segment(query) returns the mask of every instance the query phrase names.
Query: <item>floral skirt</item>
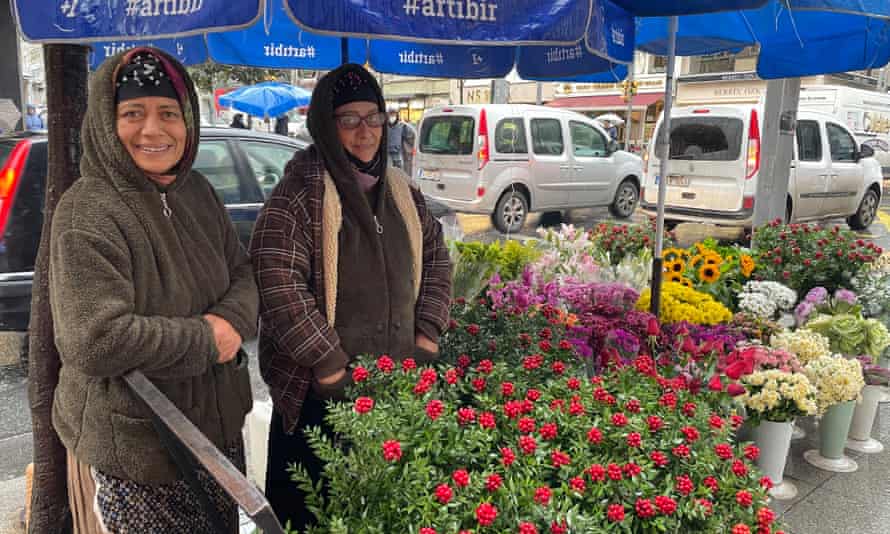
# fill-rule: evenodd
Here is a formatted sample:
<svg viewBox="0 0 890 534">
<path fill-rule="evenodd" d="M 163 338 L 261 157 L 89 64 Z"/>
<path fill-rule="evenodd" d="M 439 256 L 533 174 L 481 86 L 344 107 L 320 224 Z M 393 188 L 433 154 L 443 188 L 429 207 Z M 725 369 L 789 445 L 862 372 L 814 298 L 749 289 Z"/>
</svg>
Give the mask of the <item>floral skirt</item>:
<svg viewBox="0 0 890 534">
<path fill-rule="evenodd" d="M 215 534 L 220 531 L 214 526 L 219 522 L 225 524 L 225 533 L 236 533 L 238 529 L 238 516 L 236 504 L 204 469 L 197 469 L 196 476 L 213 509 L 214 518 L 207 513 L 199 496 L 184 479 L 162 485 L 146 485 L 109 475 L 78 462 L 69 451 L 69 498 L 75 525 L 75 534 L 167 534 L 172 533 Z M 227 448 L 224 453 L 242 473 L 245 467 L 243 442 Z"/>
</svg>

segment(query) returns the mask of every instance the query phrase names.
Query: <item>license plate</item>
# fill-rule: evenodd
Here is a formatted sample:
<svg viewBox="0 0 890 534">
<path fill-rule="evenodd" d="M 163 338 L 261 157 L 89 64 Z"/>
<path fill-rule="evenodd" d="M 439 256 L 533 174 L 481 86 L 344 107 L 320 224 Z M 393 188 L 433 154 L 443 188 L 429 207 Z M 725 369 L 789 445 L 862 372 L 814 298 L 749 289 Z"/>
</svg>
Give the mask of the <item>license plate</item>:
<svg viewBox="0 0 890 534">
<path fill-rule="evenodd" d="M 421 169 L 418 177 L 422 180 L 435 181 L 440 181 L 440 171 L 434 171 Z"/>
<path fill-rule="evenodd" d="M 672 186 L 676 186 L 685 187 L 689 186 L 689 179 L 687 176 L 675 175 L 670 175 L 667 179 L 667 185 Z"/>
</svg>

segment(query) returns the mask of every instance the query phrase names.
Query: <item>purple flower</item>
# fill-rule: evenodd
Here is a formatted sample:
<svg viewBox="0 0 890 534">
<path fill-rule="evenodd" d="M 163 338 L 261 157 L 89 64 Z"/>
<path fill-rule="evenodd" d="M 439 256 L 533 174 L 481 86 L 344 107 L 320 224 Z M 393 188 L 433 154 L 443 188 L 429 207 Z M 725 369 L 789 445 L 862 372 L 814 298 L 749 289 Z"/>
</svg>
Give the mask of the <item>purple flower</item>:
<svg viewBox="0 0 890 534">
<path fill-rule="evenodd" d="M 798 325 L 803 325 L 806 321 L 810 314 L 815 310 L 815 306 L 809 299 L 809 293 L 807 299 L 799 304 L 796 308 L 794 314 Z"/>
<path fill-rule="evenodd" d="M 818 286 L 819 287 L 812 288 L 805 297 L 805 301 L 814 304 L 818 304 L 823 303 L 826 299 L 828 295 L 827 291 L 824 287 Z"/>
<path fill-rule="evenodd" d="M 855 305 L 857 301 L 857 297 L 855 293 L 849 290 L 845 289 L 839 289 L 835 292 L 834 297 L 835 299 L 846 303 L 850 305 Z"/>
</svg>

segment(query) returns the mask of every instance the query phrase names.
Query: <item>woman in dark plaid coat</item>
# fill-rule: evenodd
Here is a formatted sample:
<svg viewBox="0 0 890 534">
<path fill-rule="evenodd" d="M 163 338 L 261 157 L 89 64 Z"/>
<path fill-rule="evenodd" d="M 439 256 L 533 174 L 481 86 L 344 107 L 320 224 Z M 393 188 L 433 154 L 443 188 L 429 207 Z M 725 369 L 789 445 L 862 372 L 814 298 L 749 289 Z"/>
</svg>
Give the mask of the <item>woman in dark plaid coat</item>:
<svg viewBox="0 0 890 534">
<path fill-rule="evenodd" d="M 286 467 L 300 461 L 317 481 L 323 468 L 307 444 L 302 428 L 320 425 L 329 435 L 331 431 L 324 421 L 326 399 L 341 398 L 352 376 L 348 368 L 355 356 L 388 354 L 395 359 L 414 358 L 420 365 L 438 356 L 438 339 L 448 321 L 452 272 L 440 225 L 427 210 L 422 194 L 409 185 L 408 176 L 387 164 L 385 102 L 375 78 L 359 65 L 342 65 L 321 79 L 314 90 L 308 116 L 308 128 L 316 144 L 296 154 L 286 167 L 284 178 L 272 193 L 256 223 L 250 250 L 261 300 L 260 365 L 274 401 L 265 492 L 280 519 L 301 530 L 313 521 Z"/>
</svg>

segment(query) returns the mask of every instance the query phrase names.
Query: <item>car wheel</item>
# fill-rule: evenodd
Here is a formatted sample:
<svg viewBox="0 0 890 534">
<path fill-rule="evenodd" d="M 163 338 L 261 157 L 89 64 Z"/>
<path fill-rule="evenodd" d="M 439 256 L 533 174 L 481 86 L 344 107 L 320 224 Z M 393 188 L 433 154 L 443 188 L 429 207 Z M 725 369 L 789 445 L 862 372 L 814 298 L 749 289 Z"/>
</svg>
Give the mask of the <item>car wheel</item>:
<svg viewBox="0 0 890 534">
<path fill-rule="evenodd" d="M 528 213 L 528 201 L 521 192 L 512 189 L 507 191 L 502 195 L 497 204 L 493 216 L 493 223 L 498 230 L 503 233 L 516 233 L 522 228 Z"/>
<path fill-rule="evenodd" d="M 878 208 L 878 197 L 874 190 L 868 189 L 865 193 L 856 213 L 846 220 L 848 224 L 853 230 L 866 230 L 872 223 L 876 216 Z"/>
<path fill-rule="evenodd" d="M 639 198 L 639 188 L 633 180 L 629 179 L 625 179 L 618 187 L 612 204 L 610 206 L 610 211 L 614 217 L 624 219 L 630 217 L 636 209 Z"/>
</svg>

